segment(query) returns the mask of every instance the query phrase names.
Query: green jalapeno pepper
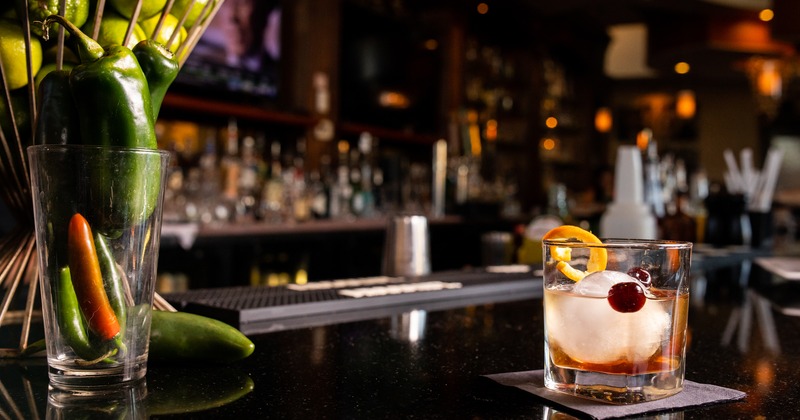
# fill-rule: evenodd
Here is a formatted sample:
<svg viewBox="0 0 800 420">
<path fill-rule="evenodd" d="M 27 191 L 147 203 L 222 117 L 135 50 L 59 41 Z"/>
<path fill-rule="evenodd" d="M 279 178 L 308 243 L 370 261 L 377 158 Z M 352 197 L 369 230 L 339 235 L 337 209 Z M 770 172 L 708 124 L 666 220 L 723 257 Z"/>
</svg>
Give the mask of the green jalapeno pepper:
<svg viewBox="0 0 800 420">
<path fill-rule="evenodd" d="M 132 49 L 146 78 L 150 92 L 152 112 L 154 120 L 157 119 L 163 100 L 168 88 L 178 75 L 180 68 L 179 64 L 171 51 L 159 43 L 153 40 L 145 40 L 140 42 Z"/>
<path fill-rule="evenodd" d="M 128 47 L 112 45 L 105 49 L 60 15 L 51 15 L 41 24 L 46 28 L 55 23 L 62 25 L 71 35 L 71 41 L 77 50 L 81 63 L 70 71 L 70 86 L 77 109 L 82 144 L 110 147 L 157 149 L 155 130 L 150 94 L 146 78 L 134 54 Z M 99 207 L 112 209 L 108 212 L 87 215 L 95 228 L 106 231 L 128 228 L 141 222 L 150 216 L 156 204 L 160 191 L 160 163 L 158 155 L 130 154 L 117 158 L 123 160 L 117 165 L 118 171 L 111 171 L 106 164 L 99 162 L 89 169 L 94 182 L 89 185 L 89 194 Z"/>
<path fill-rule="evenodd" d="M 170 312 L 153 310 L 152 319 L 149 350 L 151 359 L 155 361 L 183 362 L 208 362 L 229 363 L 248 357 L 254 350 L 254 344 L 243 334 L 235 328 L 218 320 L 185 312 Z"/>
<path fill-rule="evenodd" d="M 108 349 L 92 343 L 79 307 L 77 298 L 72 281 L 69 267 L 64 267 L 59 272 L 56 294 L 56 314 L 61 336 L 79 358 L 86 360 L 94 360 L 101 359 L 106 356 Z M 31 351 L 40 347 L 35 342 L 28 347 Z"/>
<path fill-rule="evenodd" d="M 116 264 L 108 244 L 103 234 L 96 232 L 94 234 L 94 242 L 100 268 L 102 276 L 103 284 L 110 305 L 113 310 L 120 325 L 119 335 L 121 339 L 124 335 L 127 317 L 127 306 L 124 291 L 123 280 L 117 269 Z"/>
<path fill-rule="evenodd" d="M 37 104 L 38 108 L 35 132 L 35 144 L 73 144 L 80 143 L 77 113 L 69 83 L 70 73 L 66 70 L 53 70 L 42 79 L 37 90 Z"/>
</svg>

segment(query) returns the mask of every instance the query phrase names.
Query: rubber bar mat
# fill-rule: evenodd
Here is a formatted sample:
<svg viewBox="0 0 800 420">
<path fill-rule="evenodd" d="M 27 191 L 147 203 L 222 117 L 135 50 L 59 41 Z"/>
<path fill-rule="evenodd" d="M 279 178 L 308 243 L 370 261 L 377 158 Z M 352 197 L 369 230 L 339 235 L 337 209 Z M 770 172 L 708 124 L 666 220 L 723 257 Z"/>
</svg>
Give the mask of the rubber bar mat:
<svg viewBox="0 0 800 420">
<path fill-rule="evenodd" d="M 202 289 L 163 295 L 177 309 L 219 319 L 236 327 L 246 334 L 251 334 L 381 317 L 416 309 L 427 310 L 441 310 L 461 306 L 540 297 L 542 293 L 541 273 L 528 266 L 499 266 L 477 269 L 441 272 L 419 277 L 374 277 L 310 282 L 303 285 L 292 284 L 274 287 L 254 286 Z"/>
</svg>

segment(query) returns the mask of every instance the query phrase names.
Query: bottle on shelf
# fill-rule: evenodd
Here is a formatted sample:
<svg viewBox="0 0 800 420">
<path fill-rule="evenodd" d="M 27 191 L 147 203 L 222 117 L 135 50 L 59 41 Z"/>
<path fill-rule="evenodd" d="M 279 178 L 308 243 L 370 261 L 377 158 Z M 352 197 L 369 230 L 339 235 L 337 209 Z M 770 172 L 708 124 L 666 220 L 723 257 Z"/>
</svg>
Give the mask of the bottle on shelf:
<svg viewBox="0 0 800 420">
<path fill-rule="evenodd" d="M 697 238 L 697 223 L 695 219 L 687 213 L 689 202 L 689 196 L 684 192 L 679 192 L 676 196 L 674 201 L 668 204 L 669 210 L 660 223 L 661 227 L 661 239 L 684 241 L 695 242 Z"/>
<path fill-rule="evenodd" d="M 313 170 L 309 175 L 308 193 L 311 213 L 315 219 L 327 219 L 330 215 L 329 210 L 330 196 L 332 184 L 331 161 L 329 155 L 323 155 L 320 159 L 320 171 Z"/>
<path fill-rule="evenodd" d="M 280 223 L 284 221 L 284 189 L 283 174 L 281 160 L 281 144 L 277 141 L 272 141 L 270 148 L 269 178 L 265 180 L 259 208 L 260 215 L 262 220 L 267 223 Z"/>
<path fill-rule="evenodd" d="M 306 145 L 305 138 L 299 138 L 296 143 L 296 154 L 293 159 L 293 164 L 289 170 L 288 176 L 289 178 L 289 198 L 292 208 L 292 219 L 297 222 L 303 222 L 311 219 L 311 212 L 307 189 L 308 189 L 308 184 L 306 179 L 305 164 Z"/>
<path fill-rule="evenodd" d="M 189 199 L 186 206 L 187 220 L 192 221 L 199 221 L 205 224 L 215 222 L 215 209 L 220 198 L 221 194 L 220 171 L 215 138 L 206 138 L 204 154 L 199 159 L 198 168 L 193 168 L 188 171 L 186 188 Z"/>
<path fill-rule="evenodd" d="M 637 143 L 640 149 L 644 151 L 645 155 L 643 164 L 644 180 L 644 201 L 650 206 L 651 210 L 657 219 L 663 218 L 666 211 L 664 203 L 662 182 L 661 178 L 662 166 L 659 161 L 659 157 L 656 142 L 653 138 L 652 131 L 647 128 L 637 134 Z"/>
<path fill-rule="evenodd" d="M 345 140 L 340 140 L 337 145 L 339 154 L 338 165 L 336 173 L 336 181 L 331 190 L 330 214 L 330 218 L 335 219 L 348 219 L 352 218 L 352 211 L 350 207 L 353 191 L 350 181 L 350 172 L 348 164 L 349 148 L 349 143 Z"/>
<path fill-rule="evenodd" d="M 254 222 L 255 220 L 260 188 L 259 171 L 259 159 L 256 149 L 256 144 L 255 139 L 251 136 L 247 136 L 242 140 L 241 163 L 238 185 L 238 195 L 239 197 L 236 209 L 236 222 Z"/>
<path fill-rule="evenodd" d="M 358 163 L 361 175 L 361 182 L 359 187 L 358 200 L 361 206 L 361 210 L 359 214 L 362 217 L 373 217 L 376 211 L 375 206 L 374 181 L 373 156 L 374 138 L 369 132 L 365 132 L 360 135 L 358 145 L 360 160 Z"/>
<path fill-rule="evenodd" d="M 225 141 L 225 152 L 220 162 L 222 181 L 222 191 L 221 202 L 216 206 L 215 213 L 215 219 L 222 221 L 234 221 L 239 197 L 239 181 L 241 169 L 241 162 L 239 154 L 239 134 L 237 122 L 235 118 L 231 118 L 227 127 Z"/>
</svg>

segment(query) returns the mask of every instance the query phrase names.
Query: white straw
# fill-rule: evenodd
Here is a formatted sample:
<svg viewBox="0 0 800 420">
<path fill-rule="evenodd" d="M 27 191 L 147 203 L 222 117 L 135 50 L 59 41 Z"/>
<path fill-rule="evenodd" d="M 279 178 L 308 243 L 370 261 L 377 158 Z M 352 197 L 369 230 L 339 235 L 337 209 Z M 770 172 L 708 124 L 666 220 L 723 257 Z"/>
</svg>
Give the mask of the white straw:
<svg viewBox="0 0 800 420">
<path fill-rule="evenodd" d="M 724 172 L 723 175 L 725 186 L 727 191 L 733 193 L 735 188 L 733 181 L 732 181 L 730 172 Z"/>
<path fill-rule="evenodd" d="M 752 199 L 755 192 L 755 187 L 757 183 L 757 179 L 754 175 L 753 154 L 752 149 L 746 147 L 740 151 L 741 169 L 741 173 L 743 184 L 744 192 L 748 200 Z"/>
<path fill-rule="evenodd" d="M 737 164 L 736 159 L 733 153 L 730 149 L 725 149 L 723 153 L 724 157 L 730 176 L 730 185 L 729 192 L 734 193 L 739 193 L 744 192 L 744 188 L 745 184 L 742 177 Z"/>
<path fill-rule="evenodd" d="M 763 170 L 760 177 L 762 181 L 759 186 L 757 200 L 752 201 L 749 209 L 761 212 L 768 212 L 771 208 L 773 196 L 779 174 L 783 156 L 783 151 L 772 146 L 768 151 Z"/>
</svg>

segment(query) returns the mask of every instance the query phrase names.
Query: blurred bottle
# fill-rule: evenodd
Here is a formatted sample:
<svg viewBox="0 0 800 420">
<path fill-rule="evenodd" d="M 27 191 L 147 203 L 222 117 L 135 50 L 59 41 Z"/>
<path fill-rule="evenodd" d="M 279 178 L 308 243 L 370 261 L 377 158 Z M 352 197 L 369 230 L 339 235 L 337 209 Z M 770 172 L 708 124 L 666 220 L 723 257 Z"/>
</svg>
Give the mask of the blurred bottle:
<svg viewBox="0 0 800 420">
<path fill-rule="evenodd" d="M 199 221 L 206 224 L 214 222 L 216 218 L 215 211 L 216 206 L 221 194 L 220 183 L 220 170 L 218 162 L 215 138 L 206 138 L 205 149 L 199 160 L 198 170 L 194 171 L 190 170 L 189 173 L 187 186 L 189 189 L 188 193 L 191 198 L 186 207 L 187 216 L 190 221 Z"/>
<path fill-rule="evenodd" d="M 365 132 L 360 135 L 358 145 L 358 151 L 355 153 L 351 152 L 351 183 L 353 186 L 352 209 L 354 214 L 358 217 L 373 217 L 375 210 L 375 201 L 373 187 L 373 178 L 374 174 L 372 162 L 373 156 L 373 136 L 369 133 Z"/>
<path fill-rule="evenodd" d="M 270 147 L 270 153 L 269 176 L 264 185 L 260 205 L 260 212 L 262 220 L 268 223 L 279 223 L 283 222 L 284 204 L 284 186 L 282 174 L 281 153 L 281 146 L 279 142 L 273 141 Z"/>
<path fill-rule="evenodd" d="M 689 201 L 687 193 L 679 192 L 674 201 L 668 204 L 668 212 L 661 220 L 661 239 L 695 242 L 697 239 L 697 229 L 696 220 L 686 212 L 689 206 Z"/>
<path fill-rule="evenodd" d="M 709 181 L 703 169 L 699 169 L 690 177 L 689 190 L 689 210 L 686 212 L 695 219 L 696 233 L 695 238 L 698 243 L 705 243 L 705 231 L 708 214 L 705 201 L 709 194 Z"/>
<path fill-rule="evenodd" d="M 361 160 L 361 154 L 358 148 L 351 148 L 349 156 L 349 180 L 352 193 L 350 197 L 350 208 L 354 217 L 361 217 L 364 212 L 365 203 L 363 198 L 362 189 L 362 175 L 360 162 Z"/>
<path fill-rule="evenodd" d="M 255 139 L 251 136 L 246 136 L 242 141 L 241 164 L 238 185 L 238 195 L 239 197 L 236 209 L 236 222 L 253 222 L 256 217 L 256 212 L 260 191 L 259 168 L 260 164 L 256 149 L 256 144 Z"/>
<path fill-rule="evenodd" d="M 348 166 L 349 144 L 346 140 L 340 140 L 337 145 L 339 153 L 338 165 L 336 173 L 336 180 L 331 189 L 330 204 L 330 218 L 335 219 L 348 219 L 352 217 L 352 212 L 350 207 L 353 191 L 350 181 L 350 171 Z"/>
<path fill-rule="evenodd" d="M 549 187 L 548 194 L 548 203 L 546 211 L 546 214 L 558 217 L 564 224 L 573 224 L 573 221 L 570 215 L 567 192 L 566 186 L 562 183 L 554 183 Z"/>
<path fill-rule="evenodd" d="M 643 191 L 644 201 L 658 220 L 666 214 L 663 197 L 663 188 L 661 178 L 661 165 L 660 165 L 656 141 L 652 138 L 652 131 L 648 129 L 643 129 L 637 136 L 637 143 L 641 149 L 645 151 L 645 156 L 643 160 L 642 170 L 644 178 Z"/>
<path fill-rule="evenodd" d="M 331 165 L 330 156 L 324 154 L 320 159 L 320 171 L 312 171 L 309 176 L 309 183 L 308 187 L 310 199 L 310 208 L 312 216 L 316 219 L 327 219 L 330 215 L 329 210 L 330 196 L 333 180 L 333 176 L 331 172 Z"/>
<path fill-rule="evenodd" d="M 217 220 L 226 221 L 234 221 L 239 195 L 239 181 L 241 169 L 241 162 L 239 154 L 239 135 L 237 122 L 235 118 L 231 118 L 227 127 L 225 141 L 225 152 L 220 162 L 222 181 L 222 200 L 217 206 L 215 212 L 215 216 Z"/>
<path fill-rule="evenodd" d="M 302 222 L 309 220 L 311 216 L 310 201 L 308 193 L 308 184 L 306 178 L 305 163 L 306 147 L 306 143 L 305 139 L 301 137 L 296 141 L 296 155 L 293 160 L 293 164 L 289 172 L 289 190 L 293 221 Z"/>
</svg>

